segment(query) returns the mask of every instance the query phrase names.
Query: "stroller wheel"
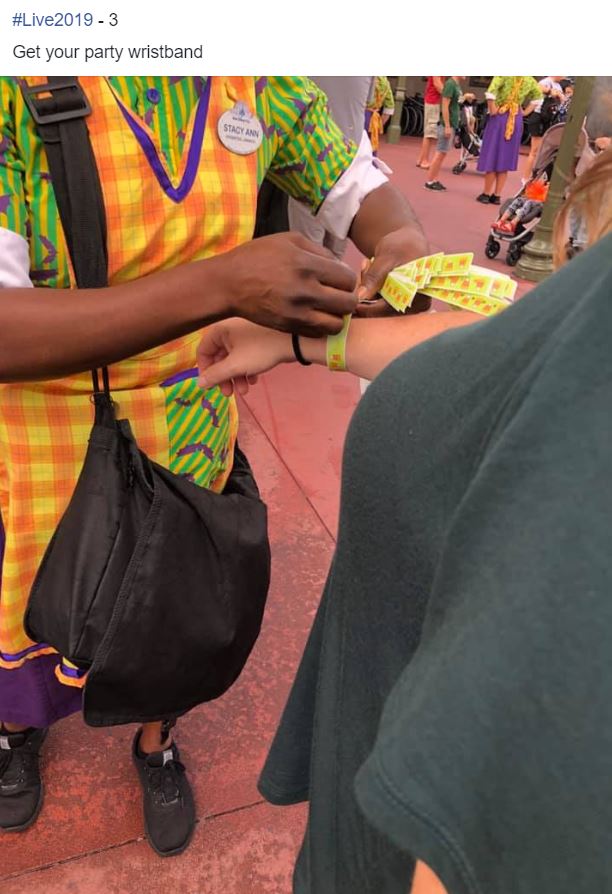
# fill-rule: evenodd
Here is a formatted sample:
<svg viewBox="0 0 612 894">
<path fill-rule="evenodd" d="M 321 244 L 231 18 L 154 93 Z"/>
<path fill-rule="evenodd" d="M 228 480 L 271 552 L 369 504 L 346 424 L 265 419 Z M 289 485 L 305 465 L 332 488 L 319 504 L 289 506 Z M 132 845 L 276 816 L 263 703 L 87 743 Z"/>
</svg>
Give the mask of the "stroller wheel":
<svg viewBox="0 0 612 894">
<path fill-rule="evenodd" d="M 452 169 L 452 173 L 456 175 L 460 175 L 466 168 L 466 163 L 464 162 L 458 162 Z"/>
<path fill-rule="evenodd" d="M 511 267 L 515 266 L 521 257 L 522 251 L 520 246 L 513 246 L 509 248 L 506 259 L 506 263 Z"/>
<path fill-rule="evenodd" d="M 490 259 L 494 259 L 499 254 L 501 246 L 499 242 L 492 237 L 489 237 L 488 241 L 485 248 L 485 253 L 486 257 Z"/>
</svg>

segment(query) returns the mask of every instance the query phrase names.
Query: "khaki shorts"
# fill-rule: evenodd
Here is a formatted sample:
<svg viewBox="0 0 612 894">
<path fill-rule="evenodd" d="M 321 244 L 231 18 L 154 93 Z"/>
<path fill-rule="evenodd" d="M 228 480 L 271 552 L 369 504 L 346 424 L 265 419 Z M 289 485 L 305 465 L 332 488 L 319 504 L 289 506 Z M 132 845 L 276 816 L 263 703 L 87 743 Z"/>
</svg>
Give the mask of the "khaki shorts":
<svg viewBox="0 0 612 894">
<path fill-rule="evenodd" d="M 437 139 L 437 128 L 440 118 L 440 105 L 425 103 L 424 106 L 424 138 Z"/>
</svg>

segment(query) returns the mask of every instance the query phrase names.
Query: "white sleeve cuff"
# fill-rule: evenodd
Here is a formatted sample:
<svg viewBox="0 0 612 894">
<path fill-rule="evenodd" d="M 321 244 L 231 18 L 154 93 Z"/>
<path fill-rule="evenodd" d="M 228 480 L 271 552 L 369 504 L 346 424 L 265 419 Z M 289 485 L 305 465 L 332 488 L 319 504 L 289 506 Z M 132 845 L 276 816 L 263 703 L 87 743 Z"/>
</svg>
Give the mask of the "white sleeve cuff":
<svg viewBox="0 0 612 894">
<path fill-rule="evenodd" d="M 387 176 L 376 167 L 369 138 L 364 131 L 357 153 L 349 167 L 337 181 L 322 204 L 315 219 L 329 232 L 341 239 L 346 239 L 354 218 L 366 196 L 388 181 Z"/>
<path fill-rule="evenodd" d="M 23 288 L 32 286 L 29 276 L 30 263 L 28 243 L 23 237 L 0 226 L 0 288 Z"/>
<path fill-rule="evenodd" d="M 496 101 L 496 95 L 492 93 L 488 92 L 485 93 L 485 98 L 488 100 Z"/>
<path fill-rule="evenodd" d="M 389 175 L 393 174 L 393 170 L 378 156 L 373 156 L 373 164 L 375 168 L 376 168 L 384 174 Z"/>
</svg>

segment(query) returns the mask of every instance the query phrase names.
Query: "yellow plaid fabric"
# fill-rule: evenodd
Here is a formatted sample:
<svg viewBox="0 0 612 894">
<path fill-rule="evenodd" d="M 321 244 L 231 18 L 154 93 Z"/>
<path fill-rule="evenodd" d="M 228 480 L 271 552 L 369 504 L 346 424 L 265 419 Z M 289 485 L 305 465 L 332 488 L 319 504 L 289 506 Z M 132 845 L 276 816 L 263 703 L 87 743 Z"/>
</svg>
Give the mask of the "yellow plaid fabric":
<svg viewBox="0 0 612 894">
<path fill-rule="evenodd" d="M 258 184 L 267 170 L 290 192 L 317 206 L 352 159 L 355 150 L 324 117 L 325 98 L 307 79 L 212 78 L 205 138 L 193 186 L 180 202 L 172 200 L 161 186 L 124 116 L 131 115 L 151 140 L 173 186 L 180 184 L 189 153 L 199 95 L 181 94 L 182 120 L 171 127 L 156 114 L 137 118 L 130 100 L 131 79 L 85 77 L 80 80 L 94 110 L 88 124 L 103 188 L 108 226 L 109 276 L 111 284 L 128 281 L 180 264 L 228 251 L 252 237 Z M 0 606 L 0 668 L 12 669 L 52 649 L 32 643 L 23 631 L 23 614 L 33 579 L 47 544 L 71 496 L 82 465 L 92 420 L 88 373 L 44 384 L 0 385 L 0 513 L 5 533 Z M 111 386 L 122 416 L 129 418 L 140 446 L 153 459 L 201 485 L 223 490 L 232 462 L 238 422 L 235 404 L 217 390 L 201 393 L 189 371 L 194 365 L 197 332 L 111 367 Z M 74 284 L 44 153 L 14 80 L 0 78 L 0 224 L 26 237 L 30 245 L 32 278 L 36 286 L 64 287 Z M 259 113 L 266 137 L 258 154 L 242 156 L 229 152 L 217 138 L 217 120 L 239 100 Z M 63 674 L 58 660 L 57 676 L 68 685 L 80 685 L 82 681 Z M 41 83 L 45 78 L 27 78 L 28 83 Z"/>
<path fill-rule="evenodd" d="M 256 158 L 231 154 L 222 148 L 212 127 L 207 127 L 197 178 L 187 197 L 180 203 L 173 202 L 160 187 L 145 156 L 127 125 L 113 91 L 104 79 L 85 78 L 81 81 L 95 111 L 88 123 L 103 186 L 108 225 L 109 271 L 111 283 L 133 279 L 178 264 L 232 249 L 252 235 L 256 198 Z M 23 611 L 33 578 L 47 544 L 69 500 L 82 464 L 92 420 L 88 374 L 40 385 L 4 385 L 0 390 L 0 433 L 4 486 L 0 494 L 0 506 L 6 537 L 0 609 L 0 650 L 11 657 L 32 645 L 23 630 Z M 166 394 L 160 383 L 194 365 L 196 333 L 111 367 L 111 385 L 122 415 L 130 419 L 139 443 L 151 458 L 169 467 L 171 463 Z M 222 490 L 231 466 L 237 429 L 236 406 L 215 391 L 207 399 L 222 406 L 224 440 L 214 462 L 201 452 L 194 457 L 200 483 Z M 223 80 L 210 95 L 209 119 L 215 123 L 222 112 L 233 105 Z M 232 88 L 252 109 L 254 102 L 253 79 L 233 79 Z M 62 237 L 55 244 L 59 256 L 68 257 Z M 0 659 L 0 666 L 12 667 L 15 661 Z M 67 677 L 63 681 L 73 685 L 80 681 Z M 189 139 L 182 155 L 187 158 Z M 28 652 L 28 660 L 40 653 Z"/>
</svg>

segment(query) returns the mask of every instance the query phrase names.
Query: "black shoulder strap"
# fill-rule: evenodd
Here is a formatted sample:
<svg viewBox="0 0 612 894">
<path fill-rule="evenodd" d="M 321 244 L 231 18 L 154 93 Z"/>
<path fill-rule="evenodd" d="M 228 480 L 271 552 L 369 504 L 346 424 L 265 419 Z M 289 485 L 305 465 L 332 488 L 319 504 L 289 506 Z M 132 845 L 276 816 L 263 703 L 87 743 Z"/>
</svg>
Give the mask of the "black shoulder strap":
<svg viewBox="0 0 612 894">
<path fill-rule="evenodd" d="M 91 112 L 90 104 L 77 78 L 49 77 L 46 84 L 32 86 L 22 83 L 22 94 L 44 144 L 59 212 L 78 288 L 102 288 L 108 285 L 108 261 L 106 220 L 103 196 L 96 163 L 85 119 Z M 99 391 L 98 374 L 96 369 L 92 372 L 94 391 Z M 103 368 L 104 390 L 108 393 L 108 370 Z"/>
</svg>

